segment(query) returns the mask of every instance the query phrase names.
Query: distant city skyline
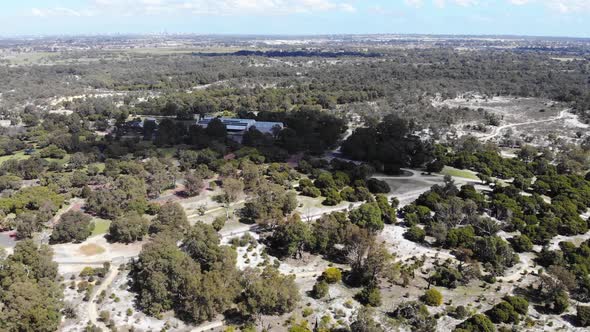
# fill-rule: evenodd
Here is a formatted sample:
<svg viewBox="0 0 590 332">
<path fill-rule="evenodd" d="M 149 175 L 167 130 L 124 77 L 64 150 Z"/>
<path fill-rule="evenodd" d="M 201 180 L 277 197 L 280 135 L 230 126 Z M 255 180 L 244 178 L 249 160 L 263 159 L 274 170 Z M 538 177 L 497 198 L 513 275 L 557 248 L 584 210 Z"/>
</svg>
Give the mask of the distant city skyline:
<svg viewBox="0 0 590 332">
<path fill-rule="evenodd" d="M 377 33 L 410 34 L 510 35 L 581 37 L 590 37 L 590 0 L 76 0 L 23 0 L 0 2 L 0 36 L 35 35 L 126 34 L 170 33 L 219 34 L 308 35 L 329 34 L 373 34 Z"/>
</svg>

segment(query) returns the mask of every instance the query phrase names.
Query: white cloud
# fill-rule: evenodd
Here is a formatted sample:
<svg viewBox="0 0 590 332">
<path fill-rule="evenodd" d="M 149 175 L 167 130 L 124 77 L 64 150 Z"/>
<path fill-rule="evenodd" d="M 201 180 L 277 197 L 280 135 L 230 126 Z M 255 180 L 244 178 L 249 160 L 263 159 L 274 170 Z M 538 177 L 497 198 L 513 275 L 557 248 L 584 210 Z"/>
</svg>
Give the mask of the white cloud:
<svg viewBox="0 0 590 332">
<path fill-rule="evenodd" d="M 531 2 L 531 0 L 509 0 L 510 3 L 514 5 L 525 5 Z"/>
<path fill-rule="evenodd" d="M 445 8 L 448 4 L 461 6 L 465 7 L 472 6 L 479 4 L 479 0 L 432 0 L 433 5 L 439 8 Z M 424 0 L 404 0 L 405 4 L 409 6 L 419 8 L 423 6 L 425 2 Z"/>
<path fill-rule="evenodd" d="M 536 4 L 541 5 L 551 10 L 555 10 L 561 13 L 568 14 L 566 13 L 586 12 L 590 12 L 590 0 L 507 0 L 510 4 L 519 6 L 532 4 Z"/>
<path fill-rule="evenodd" d="M 404 0 L 405 3 L 409 6 L 415 7 L 417 8 L 422 6 L 424 2 L 423 0 Z"/>
<path fill-rule="evenodd" d="M 178 15 L 182 14 L 201 15 L 276 15 L 300 13 L 327 12 L 355 12 L 356 8 L 353 4 L 355 0 L 88 0 L 83 7 L 78 9 L 62 8 L 31 8 L 31 15 L 39 17 L 62 16 L 85 16 L 114 15 L 128 16 L 137 15 Z"/>
<path fill-rule="evenodd" d="M 102 13 L 115 13 L 131 15 L 144 14 L 170 14 L 187 13 L 197 15 L 229 15 L 260 14 L 265 15 L 321 12 L 335 11 L 340 12 L 353 12 L 357 10 L 348 0 L 93 0 L 94 7 Z"/>
<path fill-rule="evenodd" d="M 590 0 L 553 0 L 551 1 L 547 1 L 549 7 L 553 9 L 557 10 L 562 13 L 586 12 L 590 12 Z"/>
<path fill-rule="evenodd" d="M 476 0 L 454 0 L 454 2 L 458 5 L 466 7 L 469 6 L 474 6 L 478 4 L 478 1 Z"/>
<path fill-rule="evenodd" d="M 93 14 L 88 11 L 77 11 L 69 8 L 58 7 L 54 8 L 31 8 L 31 15 L 38 17 L 49 17 L 53 16 L 62 17 L 73 17 L 90 16 Z"/>
</svg>

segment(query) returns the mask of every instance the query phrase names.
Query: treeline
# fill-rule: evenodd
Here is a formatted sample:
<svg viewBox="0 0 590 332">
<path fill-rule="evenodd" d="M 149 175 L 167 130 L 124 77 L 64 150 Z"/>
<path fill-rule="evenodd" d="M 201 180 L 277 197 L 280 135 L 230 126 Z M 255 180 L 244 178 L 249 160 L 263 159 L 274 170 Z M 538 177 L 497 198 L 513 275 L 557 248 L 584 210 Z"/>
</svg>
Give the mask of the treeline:
<svg viewBox="0 0 590 332">
<path fill-rule="evenodd" d="M 305 86 L 335 95 L 339 103 L 350 102 L 349 95 L 358 100 L 372 100 L 354 97 L 355 92 L 387 98 L 394 109 L 399 109 L 408 104 L 419 104 L 425 95 L 433 96 L 439 93 L 444 97 L 453 97 L 466 91 L 476 91 L 488 95 L 510 95 L 528 97 L 541 97 L 570 103 L 583 117 L 585 111 L 590 109 L 590 98 L 584 61 L 559 61 L 551 59 L 551 54 L 520 54 L 509 51 L 492 50 L 466 53 L 458 53 L 451 49 L 410 49 L 388 54 L 378 59 L 357 56 L 353 64 L 349 61 L 333 64 L 319 64 L 308 67 L 303 74 L 300 67 L 275 64 L 264 66 L 252 66 L 255 57 L 197 57 L 190 55 L 157 56 L 153 55 L 127 55 L 126 58 L 80 64 L 23 67 L 0 67 L 0 75 L 5 78 L 0 86 L 5 104 L 9 109 L 16 102 L 82 92 L 87 87 L 125 91 L 156 90 L 160 91 L 185 90 L 197 85 L 223 81 L 240 86 L 274 84 L 280 83 L 282 87 Z M 308 60 L 304 57 L 294 59 L 303 62 Z"/>
<path fill-rule="evenodd" d="M 246 56 L 275 57 L 317 57 L 326 58 L 349 57 L 369 57 L 374 58 L 382 56 L 380 53 L 370 52 L 341 51 L 339 52 L 327 51 L 287 50 L 263 51 L 240 50 L 232 53 L 193 53 L 193 55 L 198 56 L 216 57 L 223 56 Z"/>
</svg>

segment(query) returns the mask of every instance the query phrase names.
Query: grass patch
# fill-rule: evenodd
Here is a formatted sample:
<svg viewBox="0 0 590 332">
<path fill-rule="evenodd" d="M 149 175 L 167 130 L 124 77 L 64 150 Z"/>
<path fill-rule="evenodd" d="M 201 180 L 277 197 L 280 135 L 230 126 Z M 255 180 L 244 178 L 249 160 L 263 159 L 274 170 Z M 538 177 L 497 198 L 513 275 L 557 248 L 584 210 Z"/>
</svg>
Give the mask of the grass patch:
<svg viewBox="0 0 590 332">
<path fill-rule="evenodd" d="M 105 252 L 106 250 L 102 247 L 96 244 L 86 244 L 88 245 L 84 245 L 79 248 L 79 252 L 86 256 L 91 256 L 100 254 Z"/>
<path fill-rule="evenodd" d="M 25 155 L 24 151 L 20 151 L 10 155 L 0 156 L 0 164 L 4 162 L 5 161 L 13 159 L 17 160 L 21 160 L 30 158 L 30 156 L 29 155 Z"/>
<path fill-rule="evenodd" d="M 162 153 L 165 157 L 170 157 L 168 158 L 174 157 L 175 154 L 177 150 L 176 148 L 159 148 L 158 151 Z"/>
<path fill-rule="evenodd" d="M 61 165 L 63 166 L 69 162 L 71 156 L 68 153 L 65 157 L 60 159 L 54 158 L 43 158 L 48 162 L 56 162 Z"/>
<path fill-rule="evenodd" d="M 92 166 L 96 166 L 99 172 L 100 173 L 104 172 L 105 167 L 105 163 L 94 163 L 90 165 Z M 86 167 L 85 170 L 88 170 L 88 167 Z"/>
<path fill-rule="evenodd" d="M 94 218 L 93 221 L 94 224 L 94 228 L 91 236 L 101 235 L 107 233 L 111 223 L 111 221 L 109 220 Z"/>
<path fill-rule="evenodd" d="M 443 170 L 441 172 L 442 175 L 447 175 L 451 176 L 464 178 L 476 180 L 479 180 L 475 173 L 469 170 L 463 170 L 448 166 L 445 166 Z"/>
</svg>

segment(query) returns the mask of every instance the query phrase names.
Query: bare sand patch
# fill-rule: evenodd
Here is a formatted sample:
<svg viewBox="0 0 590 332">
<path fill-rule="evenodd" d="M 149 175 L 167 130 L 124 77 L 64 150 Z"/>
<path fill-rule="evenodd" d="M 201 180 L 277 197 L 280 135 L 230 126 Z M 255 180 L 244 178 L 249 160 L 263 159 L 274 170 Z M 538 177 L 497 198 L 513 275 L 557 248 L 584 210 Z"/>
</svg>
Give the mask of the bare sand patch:
<svg viewBox="0 0 590 332">
<path fill-rule="evenodd" d="M 92 256 L 104 253 L 106 251 L 103 247 L 93 243 L 83 245 L 77 250 L 81 253 L 86 256 Z"/>
</svg>

